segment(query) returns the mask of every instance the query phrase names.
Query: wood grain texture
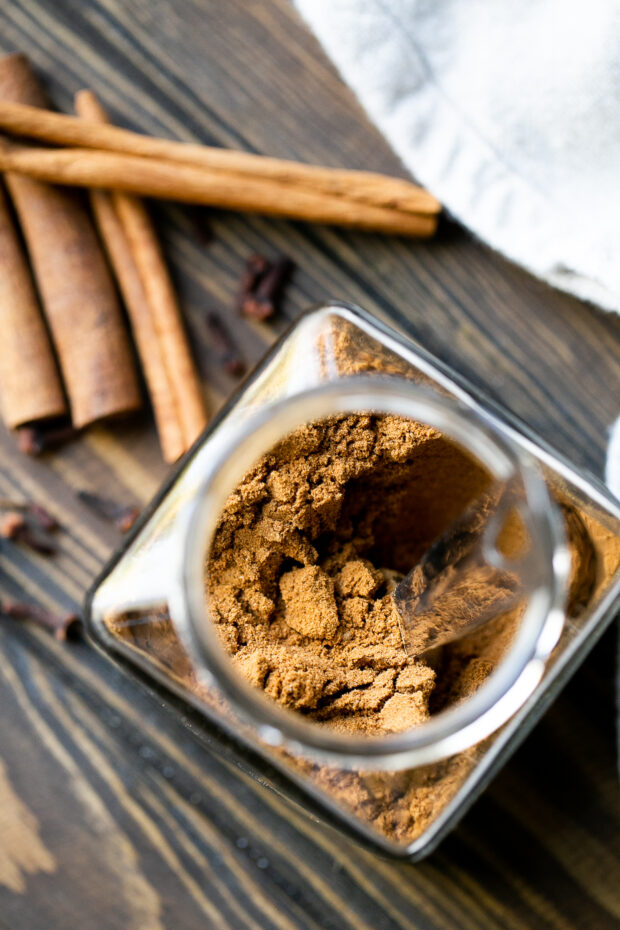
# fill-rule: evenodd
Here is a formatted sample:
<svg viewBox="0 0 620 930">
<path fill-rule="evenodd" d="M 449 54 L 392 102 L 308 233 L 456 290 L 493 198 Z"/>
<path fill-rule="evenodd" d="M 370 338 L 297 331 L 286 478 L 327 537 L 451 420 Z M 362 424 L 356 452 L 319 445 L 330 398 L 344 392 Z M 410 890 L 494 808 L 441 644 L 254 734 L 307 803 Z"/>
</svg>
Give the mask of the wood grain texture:
<svg viewBox="0 0 620 930">
<path fill-rule="evenodd" d="M 255 783 L 225 755 L 194 743 L 182 723 L 130 679 L 81 642 L 63 648 L 42 633 L 7 622 L 0 626 L 0 733 L 1 797 L 17 798 L 0 812 L 0 930 L 84 926 L 154 930 L 158 928 L 374 928 L 554 930 L 608 929 L 618 924 L 619 824 L 614 752 L 613 633 L 609 633 L 541 724 L 459 828 L 429 860 L 416 866 L 386 862 L 360 849 Z M 209 310 L 228 318 L 250 362 L 310 303 L 334 296 L 355 301 L 400 326 L 523 418 L 579 465 L 601 475 L 608 426 L 618 413 L 620 374 L 620 321 L 545 287 L 447 224 L 438 240 L 422 243 L 160 204 L 154 210 L 212 406 L 217 409 L 235 383 L 219 369 L 204 318 Z M 69 113 L 75 91 L 93 86 L 119 126 L 286 157 L 402 174 L 402 168 L 364 116 L 285 0 L 87 0 L 10 0 L 0 6 L 0 50 L 24 50 L 43 75 L 55 103 Z M 145 503 L 165 476 L 152 423 L 144 419 L 95 431 L 41 461 L 21 458 L 7 434 L 0 435 L 0 496 L 30 495 L 50 507 L 63 524 L 59 555 L 48 561 L 5 543 L 0 554 L 0 593 L 72 609 L 120 537 L 75 498 L 81 487 L 131 502 Z M 271 326 L 232 318 L 235 286 L 250 251 L 288 252 L 298 266 L 281 315 Z M 9 805 L 22 849 L 18 858 L 3 826 Z M 207 247 L 195 231 L 207 218 L 215 237 Z"/>
</svg>

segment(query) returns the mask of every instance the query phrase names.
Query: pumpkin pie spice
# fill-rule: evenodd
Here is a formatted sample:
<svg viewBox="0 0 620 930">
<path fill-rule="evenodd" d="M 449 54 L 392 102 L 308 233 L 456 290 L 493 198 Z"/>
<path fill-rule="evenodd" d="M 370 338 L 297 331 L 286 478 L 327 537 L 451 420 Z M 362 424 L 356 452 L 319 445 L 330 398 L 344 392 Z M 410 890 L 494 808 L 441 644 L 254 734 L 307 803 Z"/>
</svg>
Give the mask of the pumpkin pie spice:
<svg viewBox="0 0 620 930">
<path fill-rule="evenodd" d="M 519 624 L 519 610 L 507 611 L 457 642 L 418 656 L 405 653 L 390 593 L 399 577 L 410 569 L 436 538 L 489 486 L 489 473 L 437 431 L 405 418 L 383 415 L 346 415 L 303 426 L 278 444 L 253 467 L 230 496 L 221 517 L 206 564 L 206 583 L 210 612 L 222 642 L 240 673 L 274 700 L 322 725 L 358 735 L 400 732 L 471 696 L 503 659 Z M 439 762 L 400 771 L 349 771 L 273 748 L 284 764 L 393 843 L 408 844 L 423 833 L 459 789 L 485 750 L 488 740 Z M 108 618 L 113 634 L 155 658 L 160 668 L 216 714 L 228 718 L 229 710 L 216 690 L 202 683 L 180 643 L 167 611 Z M 572 506 L 561 500 L 573 561 L 567 608 L 568 617 L 591 597 L 598 575 L 590 534 L 601 530 L 594 523 L 586 528 Z"/>
<path fill-rule="evenodd" d="M 489 473 L 436 430 L 406 418 L 390 415 L 346 414 L 300 427 L 260 460 L 230 496 L 216 532 L 207 567 L 208 599 L 220 637 L 239 672 L 276 702 L 345 733 L 370 734 L 401 732 L 421 723 L 446 704 L 466 697 L 486 678 L 513 635 L 514 619 L 495 635 L 493 648 L 484 640 L 484 649 L 448 647 L 419 655 L 407 654 L 392 593 L 396 580 L 411 569 L 429 545 L 489 484 Z M 449 668 L 449 684 L 442 679 Z M 454 653 L 461 655 L 455 668 Z"/>
</svg>

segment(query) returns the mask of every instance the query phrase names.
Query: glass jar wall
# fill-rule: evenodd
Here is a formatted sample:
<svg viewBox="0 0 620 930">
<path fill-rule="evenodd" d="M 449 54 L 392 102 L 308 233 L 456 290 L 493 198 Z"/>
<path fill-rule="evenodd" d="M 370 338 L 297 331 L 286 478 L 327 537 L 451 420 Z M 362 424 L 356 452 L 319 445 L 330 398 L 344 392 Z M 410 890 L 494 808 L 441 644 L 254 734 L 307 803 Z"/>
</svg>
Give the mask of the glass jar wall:
<svg viewBox="0 0 620 930">
<path fill-rule="evenodd" d="M 506 755 L 533 723 L 602 629 L 618 601 L 620 584 L 620 512 L 605 491 L 574 472 L 540 441 L 484 400 L 426 352 L 353 307 L 332 304 L 310 312 L 274 347 L 186 458 L 92 590 L 89 599 L 89 627 L 94 638 L 109 651 L 140 667 L 157 687 L 169 688 L 197 711 L 209 732 L 225 731 L 238 741 L 240 754 L 249 746 L 257 776 L 279 782 L 357 835 L 391 853 L 418 857 L 428 852 L 463 812 Z M 507 465 L 528 476 L 528 512 L 536 520 L 532 536 L 542 573 L 519 615 L 505 652 L 493 657 L 493 672 L 483 684 L 417 728 L 374 740 L 347 737 L 275 706 L 240 678 L 214 635 L 204 591 L 204 558 L 229 493 L 256 459 L 298 424 L 357 410 L 371 410 L 425 421 L 452 439 L 479 461 L 472 467 L 464 456 L 457 471 L 481 466 L 496 478 Z"/>
</svg>

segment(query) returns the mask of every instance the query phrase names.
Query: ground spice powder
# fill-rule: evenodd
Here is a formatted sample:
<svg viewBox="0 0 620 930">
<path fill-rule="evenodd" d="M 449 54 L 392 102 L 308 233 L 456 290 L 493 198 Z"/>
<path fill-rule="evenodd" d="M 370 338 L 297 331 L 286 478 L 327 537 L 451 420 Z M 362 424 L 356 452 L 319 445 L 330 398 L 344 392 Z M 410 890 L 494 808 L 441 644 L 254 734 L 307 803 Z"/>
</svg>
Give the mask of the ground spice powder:
<svg viewBox="0 0 620 930">
<path fill-rule="evenodd" d="M 441 706 L 470 694 L 484 679 L 513 634 L 514 622 L 501 632 L 502 649 L 497 649 L 497 629 L 492 659 L 485 654 L 464 655 L 457 669 L 446 648 L 419 656 L 407 654 L 392 593 L 394 579 L 407 572 L 430 544 L 490 482 L 489 474 L 469 456 L 430 427 L 393 415 L 349 414 L 302 426 L 281 442 L 252 469 L 230 497 L 217 528 L 207 567 L 209 601 L 220 637 L 239 671 L 254 685 L 281 704 L 345 732 L 372 734 L 402 731 L 421 723 Z M 449 686 L 442 682 L 444 667 L 450 670 Z"/>
<path fill-rule="evenodd" d="M 502 660 L 519 623 L 515 611 L 504 613 L 474 633 L 421 658 L 405 653 L 389 595 L 395 579 L 414 565 L 433 540 L 488 486 L 489 476 L 480 466 L 435 430 L 396 416 L 341 416 L 302 427 L 278 445 L 249 472 L 227 501 L 207 563 L 206 578 L 211 609 L 222 641 L 241 673 L 275 700 L 325 725 L 349 732 L 374 734 L 404 730 L 472 694 Z M 396 844 L 407 845 L 427 829 L 459 789 L 496 735 L 471 748 L 437 763 L 396 772 L 350 771 L 314 762 L 281 749 L 270 749 L 286 770 L 295 772 L 337 804 Z M 212 714 L 242 733 L 245 729 L 218 692 L 202 683 L 179 641 L 167 610 L 109 615 L 108 630 L 131 649 L 150 658 L 168 679 L 178 684 Z M 620 556 L 618 540 L 595 521 L 579 514 L 568 498 L 556 488 L 571 548 L 572 568 L 564 637 L 571 637 L 572 623 L 616 569 Z"/>
</svg>

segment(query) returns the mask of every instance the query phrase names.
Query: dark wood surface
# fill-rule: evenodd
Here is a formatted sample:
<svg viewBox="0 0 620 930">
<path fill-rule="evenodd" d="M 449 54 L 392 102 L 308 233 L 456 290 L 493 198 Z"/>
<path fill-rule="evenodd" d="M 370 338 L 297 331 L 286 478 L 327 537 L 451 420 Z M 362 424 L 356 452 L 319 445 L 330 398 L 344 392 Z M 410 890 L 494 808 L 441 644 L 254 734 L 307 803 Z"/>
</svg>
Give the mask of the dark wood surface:
<svg viewBox="0 0 620 930">
<path fill-rule="evenodd" d="M 620 860 L 613 689 L 615 632 L 608 633 L 546 717 L 456 831 L 430 859 L 417 866 L 385 862 L 304 816 L 224 760 L 192 742 L 183 726 L 133 681 L 82 642 L 61 646 L 41 632 L 5 622 L 0 631 L 0 930 L 83 927 L 147 930 L 195 928 L 510 928 L 514 930 L 608 930 L 620 920 Z M 235 383 L 219 369 L 204 322 L 209 309 L 228 317 L 249 362 L 310 303 L 331 297 L 348 298 L 397 323 L 540 431 L 579 466 L 602 474 L 608 425 L 617 415 L 620 377 L 620 321 L 532 280 L 448 223 L 438 238 L 425 244 L 166 205 L 155 210 L 213 409 L 225 399 Z M 123 126 L 329 164 L 403 173 L 399 165 L 285 0 L 27 0 L 0 4 L 0 48 L 28 52 L 60 108 L 69 110 L 74 91 L 91 85 Z M 97 490 L 128 502 L 146 503 L 165 475 L 148 415 L 126 425 L 94 430 L 63 450 L 36 461 L 19 457 L 10 436 L 0 436 L 0 495 L 33 497 L 49 506 L 63 522 L 59 556 L 45 560 L 6 543 L 0 557 L 0 593 L 73 609 L 120 537 L 76 500 L 76 489 Z M 252 251 L 289 253 L 298 266 L 281 315 L 272 326 L 233 319 L 232 296 L 246 256 Z M 212 228 L 213 242 L 203 243 L 196 223 Z"/>
</svg>

